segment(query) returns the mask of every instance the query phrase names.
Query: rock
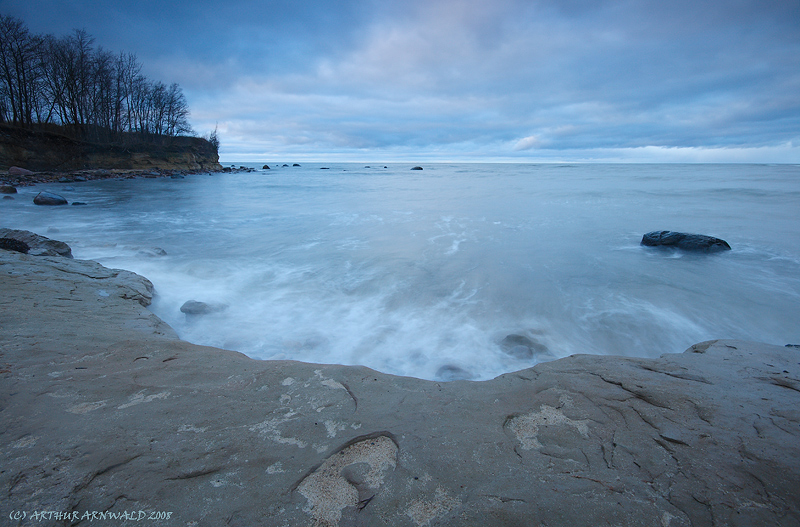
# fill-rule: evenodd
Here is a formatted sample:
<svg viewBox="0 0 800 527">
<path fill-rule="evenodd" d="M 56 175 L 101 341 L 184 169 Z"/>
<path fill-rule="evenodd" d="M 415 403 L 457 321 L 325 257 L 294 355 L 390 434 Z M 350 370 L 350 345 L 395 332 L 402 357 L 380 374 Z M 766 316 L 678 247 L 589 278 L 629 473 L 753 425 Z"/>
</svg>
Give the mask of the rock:
<svg viewBox="0 0 800 527">
<path fill-rule="evenodd" d="M 0 248 L 5 250 L 18 252 L 26 254 L 29 252 L 30 248 L 26 242 L 12 238 L 0 238 Z"/>
<path fill-rule="evenodd" d="M 72 258 L 71 248 L 66 243 L 48 238 L 29 231 L 0 228 L 0 238 L 13 239 L 28 245 L 29 249 L 26 253 L 35 256 L 58 256 L 68 258 Z"/>
<path fill-rule="evenodd" d="M 13 194 L 17 193 L 17 188 L 11 185 L 0 185 L 0 194 Z"/>
<path fill-rule="evenodd" d="M 263 165 L 262 169 L 265 170 L 270 170 L 270 168 L 267 164 Z"/>
<path fill-rule="evenodd" d="M 11 166 L 8 171 L 9 176 L 31 176 L 35 174 L 35 173 L 29 170 L 19 167 L 15 166 Z"/>
<path fill-rule="evenodd" d="M 288 164 L 284 164 L 281 166 L 285 167 L 288 167 Z"/>
<path fill-rule="evenodd" d="M 188 315 L 203 315 L 218 312 L 224 310 L 226 306 L 222 305 L 214 305 L 203 302 L 193 300 L 189 300 L 181 306 L 180 311 Z"/>
<path fill-rule="evenodd" d="M 383 374 L 364 367 L 250 359 L 236 352 L 184 342 L 136 299 L 145 279 L 88 262 L 0 251 L 0 350 L 0 399 L 3 403 L 1 486 L 3 511 L 173 511 L 168 525 L 389 526 L 428 527 L 538 525 L 794 526 L 800 524 L 800 357 L 798 349 L 734 340 L 708 341 L 681 353 L 647 359 L 618 356 L 576 355 L 484 381 L 435 382 Z M 630 356 L 643 350 L 613 350 Z"/>
<path fill-rule="evenodd" d="M 291 166 L 296 167 L 300 167 L 301 165 L 297 163 L 295 163 Z"/>
<path fill-rule="evenodd" d="M 59 195 L 47 192 L 42 191 L 37 194 L 34 198 L 33 203 L 37 205 L 54 206 L 63 205 L 67 205 L 68 203 L 66 199 Z"/>
<path fill-rule="evenodd" d="M 2 197 L 4 198 L 2 199 L 7 200 L 14 200 L 14 197 L 7 195 L 6 195 Z"/>
<path fill-rule="evenodd" d="M 731 249 L 730 245 L 725 241 L 721 239 L 709 236 L 696 234 L 691 234 L 669 231 L 655 231 L 645 234 L 642 239 L 641 245 L 650 246 L 656 246 L 673 247 L 688 251 L 696 251 L 713 252 Z"/>
<path fill-rule="evenodd" d="M 416 166 L 411 169 L 412 170 L 422 170 L 424 169 L 420 166 Z"/>
<path fill-rule="evenodd" d="M 537 355 L 550 353 L 547 347 L 525 336 L 516 334 L 510 334 L 503 339 L 500 343 L 501 349 L 507 354 L 520 359 L 530 359 Z"/>
<path fill-rule="evenodd" d="M 84 202 L 73 202 L 72 205 L 75 206 L 85 206 L 88 204 Z"/>
<path fill-rule="evenodd" d="M 328 167 L 320 167 L 321 170 L 327 170 L 330 168 Z"/>
</svg>

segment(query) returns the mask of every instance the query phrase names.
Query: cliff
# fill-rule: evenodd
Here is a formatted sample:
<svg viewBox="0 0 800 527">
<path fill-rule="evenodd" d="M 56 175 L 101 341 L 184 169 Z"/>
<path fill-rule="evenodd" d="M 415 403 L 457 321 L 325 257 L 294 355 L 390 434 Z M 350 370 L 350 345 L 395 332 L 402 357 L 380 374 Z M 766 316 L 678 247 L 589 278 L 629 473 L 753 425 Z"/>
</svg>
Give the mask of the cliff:
<svg viewBox="0 0 800 527">
<path fill-rule="evenodd" d="M 796 348 L 727 340 L 706 342 L 658 359 L 576 355 L 482 382 L 461 381 L 441 383 L 381 374 L 368 368 L 253 360 L 235 352 L 188 344 L 146 308 L 154 291 L 151 282 L 130 272 L 107 269 L 94 262 L 0 250 L 0 365 L 3 426 L 0 432 L 0 506 L 14 525 L 87 525 L 102 513 L 165 520 L 164 525 L 385 526 L 389 527 L 546 525 L 696 526 L 730 525 L 800 526 L 800 354 Z"/>
<path fill-rule="evenodd" d="M 61 172 L 91 169 L 115 169 L 130 170 L 151 169 L 174 170 L 220 170 L 217 151 L 207 139 L 192 137 L 164 137 L 145 142 L 133 134 L 124 137 L 124 144 L 100 144 L 75 140 L 65 135 L 45 130 L 29 130 L 0 124 L 0 170 L 5 170 L 14 165 L 34 171 L 46 171 Z"/>
</svg>

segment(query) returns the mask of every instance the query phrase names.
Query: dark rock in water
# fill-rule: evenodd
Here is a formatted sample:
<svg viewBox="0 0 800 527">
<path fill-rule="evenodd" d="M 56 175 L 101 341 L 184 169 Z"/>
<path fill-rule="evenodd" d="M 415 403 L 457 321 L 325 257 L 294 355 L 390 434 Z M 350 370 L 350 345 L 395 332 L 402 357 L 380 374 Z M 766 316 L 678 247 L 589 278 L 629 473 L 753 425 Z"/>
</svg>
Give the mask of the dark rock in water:
<svg viewBox="0 0 800 527">
<path fill-rule="evenodd" d="M 204 302 L 190 300 L 181 305 L 180 311 L 188 315 L 203 315 L 221 311 L 225 308 L 225 306 L 208 304 Z"/>
<path fill-rule="evenodd" d="M 43 191 L 38 194 L 33 200 L 34 204 L 41 205 L 54 206 L 63 205 L 67 205 L 68 203 L 66 199 L 59 195 Z"/>
<path fill-rule="evenodd" d="M 4 198 L 2 199 L 7 200 L 14 200 L 14 198 L 12 196 L 6 195 L 2 197 Z"/>
<path fill-rule="evenodd" d="M 412 170 L 422 170 L 424 169 L 420 166 L 416 166 L 411 169 Z"/>
<path fill-rule="evenodd" d="M 462 368 L 457 366 L 448 364 L 439 368 L 436 373 L 436 378 L 444 381 L 467 380 L 474 378 L 474 375 Z"/>
<path fill-rule="evenodd" d="M 13 194 L 17 193 L 17 189 L 14 186 L 10 185 L 0 185 L 0 194 Z"/>
<path fill-rule="evenodd" d="M 550 353 L 547 347 L 525 336 L 516 334 L 510 334 L 500 342 L 500 346 L 505 353 L 514 357 L 521 359 L 529 359 L 535 357 L 533 355 Z"/>
<path fill-rule="evenodd" d="M 174 174 L 169 177 L 172 179 L 185 179 L 185 176 L 178 174 Z"/>
<path fill-rule="evenodd" d="M 721 239 L 709 236 L 696 234 L 691 234 L 669 231 L 654 231 L 644 235 L 640 244 L 647 246 L 658 246 L 673 247 L 689 251 L 697 251 L 712 252 L 732 249 L 726 241 Z"/>
<path fill-rule="evenodd" d="M 5 250 L 18 252 L 26 254 L 29 252 L 30 248 L 26 242 L 12 238 L 0 238 L 0 248 Z"/>
<path fill-rule="evenodd" d="M 11 239 L 24 243 L 30 248 L 25 253 L 35 256 L 59 256 L 68 258 L 72 258 L 71 248 L 66 243 L 44 237 L 29 231 L 9 229 L 0 229 L 0 238 Z"/>
<path fill-rule="evenodd" d="M 295 163 L 291 166 L 296 167 L 300 167 L 301 165 L 297 163 Z"/>
<path fill-rule="evenodd" d="M 85 206 L 88 204 L 84 202 L 73 202 L 72 205 L 75 206 Z"/>
<path fill-rule="evenodd" d="M 285 167 L 288 167 L 288 164 L 284 164 L 281 166 Z"/>
<path fill-rule="evenodd" d="M 327 170 L 330 168 L 328 167 L 320 167 L 321 170 Z"/>
<path fill-rule="evenodd" d="M 266 165 L 263 165 L 262 169 L 266 170 L 270 170 L 270 167 L 269 166 L 265 164 Z"/>
</svg>

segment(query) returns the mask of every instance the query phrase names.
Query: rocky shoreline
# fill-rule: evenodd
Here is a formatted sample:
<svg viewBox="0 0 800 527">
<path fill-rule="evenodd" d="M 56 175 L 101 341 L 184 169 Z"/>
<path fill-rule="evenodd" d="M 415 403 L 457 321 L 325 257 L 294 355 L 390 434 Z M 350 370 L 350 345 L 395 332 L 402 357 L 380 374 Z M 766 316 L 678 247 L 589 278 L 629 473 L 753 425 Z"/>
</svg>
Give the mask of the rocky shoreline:
<svg viewBox="0 0 800 527">
<path fill-rule="evenodd" d="M 0 441 L 4 463 L 0 470 L 1 510 L 11 525 L 90 525 L 102 516 L 144 525 L 406 526 L 611 525 L 639 526 L 800 525 L 800 352 L 798 348 L 728 340 L 709 341 L 658 359 L 576 355 L 482 382 L 458 381 L 443 383 L 381 374 L 368 368 L 253 360 L 239 353 L 186 343 L 146 308 L 154 294 L 152 283 L 139 275 L 61 256 L 38 256 L 0 249 L 0 366 L 3 425 Z"/>
</svg>

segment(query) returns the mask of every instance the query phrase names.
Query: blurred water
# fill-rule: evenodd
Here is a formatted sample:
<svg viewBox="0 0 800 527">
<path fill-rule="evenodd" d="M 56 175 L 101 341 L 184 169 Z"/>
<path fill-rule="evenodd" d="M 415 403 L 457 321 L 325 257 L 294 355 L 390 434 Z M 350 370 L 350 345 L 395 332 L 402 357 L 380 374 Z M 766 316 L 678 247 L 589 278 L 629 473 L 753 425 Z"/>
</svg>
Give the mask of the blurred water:
<svg viewBox="0 0 800 527">
<path fill-rule="evenodd" d="M 788 165 L 573 165 L 435 164 L 413 172 L 410 165 L 318 165 L 271 167 L 252 173 L 197 175 L 181 179 L 112 180 L 21 188 L 15 200 L 1 200 L 2 226 L 27 229 L 71 244 L 74 256 L 141 273 L 153 281 L 158 292 L 151 309 L 188 341 L 237 350 L 256 358 L 364 365 L 384 372 L 430 379 L 487 378 L 574 353 L 614 354 L 652 357 L 712 338 L 739 338 L 781 344 L 800 342 L 800 167 Z M 734 250 L 717 254 L 688 254 L 639 246 L 643 232 L 673 230 L 715 235 L 728 241 Z M 36 192 L 46 189 L 88 206 L 41 208 L 31 203 Z M 225 307 L 220 312 L 189 318 L 178 310 L 190 298 Z M 525 336 L 536 352 L 503 343 L 510 334 Z"/>
</svg>

